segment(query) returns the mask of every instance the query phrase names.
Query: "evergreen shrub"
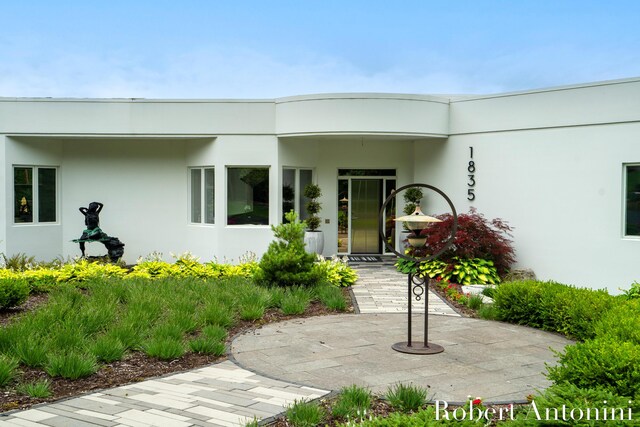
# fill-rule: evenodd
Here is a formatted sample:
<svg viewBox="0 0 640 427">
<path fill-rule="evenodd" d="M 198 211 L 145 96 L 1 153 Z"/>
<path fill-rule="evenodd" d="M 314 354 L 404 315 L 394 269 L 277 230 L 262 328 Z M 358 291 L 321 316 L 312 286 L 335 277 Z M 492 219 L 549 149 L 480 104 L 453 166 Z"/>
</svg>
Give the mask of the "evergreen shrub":
<svg viewBox="0 0 640 427">
<path fill-rule="evenodd" d="M 616 298 L 601 290 L 597 291 L 569 286 L 554 282 L 544 282 L 532 281 L 509 282 L 501 284 L 495 289 L 493 297 L 499 319 L 512 323 L 526 325 L 549 331 L 562 333 L 570 337 L 581 340 L 589 339 L 595 336 L 595 324 L 612 305 Z"/>
<path fill-rule="evenodd" d="M 585 341 L 572 346 L 567 346 L 559 356 L 558 365 L 548 367 L 548 378 L 558 384 L 567 383 L 583 388 L 594 388 L 599 387 L 612 392 L 620 396 L 640 396 L 640 346 L 631 342 L 621 342 L 610 336 Z"/>
<path fill-rule="evenodd" d="M 298 221 L 296 212 L 291 211 L 285 215 L 287 223 L 271 227 L 276 239 L 270 243 L 268 249 L 262 258 L 259 264 L 260 269 L 256 272 L 255 279 L 259 285 L 291 286 L 314 286 L 320 278 L 320 273 L 314 267 L 315 255 L 306 252 L 304 246 L 304 237 L 305 223 Z"/>
<path fill-rule="evenodd" d="M 516 412 L 514 419 L 498 426 L 536 426 L 541 424 L 540 415 L 545 416 L 548 410 L 552 417 L 563 405 L 568 411 L 573 410 L 577 417 L 581 410 L 584 415 L 582 424 L 577 420 L 570 419 L 563 423 L 560 412 L 559 420 L 552 419 L 545 425 L 558 425 L 621 426 L 636 425 L 640 419 L 640 400 L 630 401 L 629 397 L 621 396 L 601 387 L 583 388 L 571 384 L 565 383 L 563 384 L 556 384 L 535 396 L 536 410 L 532 407 Z M 613 408 L 623 409 L 625 418 L 628 414 L 627 408 L 632 409 L 634 421 L 620 420 L 620 409 L 615 409 L 613 413 L 617 419 L 613 419 L 611 412 Z M 605 422 L 604 408 L 608 408 Z M 590 421 L 586 419 L 589 412 L 591 414 Z"/>
</svg>

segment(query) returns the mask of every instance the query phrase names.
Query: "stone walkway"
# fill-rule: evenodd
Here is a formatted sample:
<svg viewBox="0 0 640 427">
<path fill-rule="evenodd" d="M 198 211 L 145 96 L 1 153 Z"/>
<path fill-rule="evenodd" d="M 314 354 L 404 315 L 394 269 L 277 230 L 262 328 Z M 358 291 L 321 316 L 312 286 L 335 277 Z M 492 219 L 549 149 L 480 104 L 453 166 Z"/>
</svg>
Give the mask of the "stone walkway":
<svg viewBox="0 0 640 427">
<path fill-rule="evenodd" d="M 356 300 L 358 313 L 408 313 L 408 292 L 407 275 L 397 271 L 393 265 L 396 259 L 379 263 L 349 263 L 358 271 L 359 279 L 352 288 L 352 292 Z M 428 310 L 429 314 L 437 314 L 457 317 L 461 316 L 435 293 L 429 292 L 428 300 L 429 304 Z M 412 301 L 412 313 L 424 313 L 424 299 L 417 301 Z"/>
<path fill-rule="evenodd" d="M 267 419 L 280 413 L 295 400 L 310 400 L 326 395 L 329 391 L 289 383 L 264 377 L 239 367 L 229 360 L 209 367 L 132 384 L 49 404 L 39 405 L 29 410 L 12 412 L 0 415 L 0 426 L 47 426 L 58 427 L 119 426 L 142 427 L 150 426 L 175 427 L 200 426 L 222 427 L 243 426 L 255 419 Z"/>
<path fill-rule="evenodd" d="M 335 315 L 292 320 L 268 325 L 240 336 L 233 341 L 231 350 L 236 363 L 250 370 L 284 380 L 312 385 L 319 388 L 336 390 L 352 384 L 364 386 L 379 394 L 384 394 L 390 386 L 399 383 L 412 383 L 429 389 L 429 398 L 463 403 L 468 395 L 481 396 L 485 402 L 525 402 L 528 395 L 549 386 L 550 382 L 544 377 L 545 365 L 554 363 L 555 358 L 551 348 L 559 350 L 571 342 L 561 336 L 526 327 L 484 320 L 433 315 L 429 317 L 429 342 L 444 346 L 444 352 L 431 355 L 413 355 L 396 352 L 390 347 L 395 343 L 407 340 L 406 314 L 363 314 L 359 315 Z M 423 346 L 423 315 L 413 317 L 413 346 Z"/>
<path fill-rule="evenodd" d="M 553 364 L 555 360 L 549 346 L 559 350 L 570 342 L 558 336 L 528 328 L 461 317 L 434 293 L 429 295 L 430 341 L 445 346 L 444 354 L 425 356 L 409 355 L 392 351 L 389 345 L 406 339 L 407 292 L 406 276 L 396 272 L 389 262 L 356 264 L 360 278 L 353 288 L 360 314 L 325 316 L 272 324 L 236 337 L 231 346 L 229 361 L 183 373 L 166 376 L 48 404 L 38 405 L 29 410 L 0 414 L 0 426 L 141 426 L 243 426 L 254 418 L 265 420 L 278 414 L 296 400 L 318 398 L 345 385 L 360 384 L 383 393 L 390 384 L 412 382 L 429 387 L 433 399 L 465 400 L 468 394 L 481 396 L 487 401 L 515 401 L 524 399 L 527 394 L 548 385 L 542 373 L 545 363 Z M 414 342 L 421 342 L 423 314 L 414 318 Z"/>
</svg>

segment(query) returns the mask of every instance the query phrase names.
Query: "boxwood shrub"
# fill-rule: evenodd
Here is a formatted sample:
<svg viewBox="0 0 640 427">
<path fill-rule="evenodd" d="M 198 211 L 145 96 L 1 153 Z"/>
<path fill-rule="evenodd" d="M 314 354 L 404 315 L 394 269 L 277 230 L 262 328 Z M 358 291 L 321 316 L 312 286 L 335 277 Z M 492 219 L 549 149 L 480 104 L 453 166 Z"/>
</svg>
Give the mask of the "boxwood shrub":
<svg viewBox="0 0 640 427">
<path fill-rule="evenodd" d="M 529 280 L 504 283 L 497 287 L 493 296 L 498 318 L 511 323 L 526 325 L 549 331 L 558 332 L 580 341 L 595 337 L 595 325 L 614 303 L 615 298 L 602 290 L 595 291 L 590 289 L 578 288 L 554 282 L 545 282 Z"/>
<path fill-rule="evenodd" d="M 640 395 L 640 346 L 631 342 L 619 342 L 609 335 L 590 340 L 571 346 L 567 346 L 563 353 L 559 354 L 558 366 L 548 366 L 548 378 L 558 384 L 567 383 L 583 388 L 592 388 L 599 387 L 613 392 L 618 395 L 631 397 Z"/>
<path fill-rule="evenodd" d="M 522 281 L 504 283 L 496 288 L 494 294 L 494 311 L 498 319 L 561 333 L 578 340 L 577 344 L 568 346 L 558 354 L 558 365 L 548 367 L 548 378 L 558 386 L 567 386 L 569 396 L 562 397 L 571 400 L 587 390 L 595 389 L 630 399 L 640 398 L 640 308 L 640 299 L 628 299 L 625 295 L 613 296 L 604 291 L 577 288 L 553 282 Z"/>
</svg>

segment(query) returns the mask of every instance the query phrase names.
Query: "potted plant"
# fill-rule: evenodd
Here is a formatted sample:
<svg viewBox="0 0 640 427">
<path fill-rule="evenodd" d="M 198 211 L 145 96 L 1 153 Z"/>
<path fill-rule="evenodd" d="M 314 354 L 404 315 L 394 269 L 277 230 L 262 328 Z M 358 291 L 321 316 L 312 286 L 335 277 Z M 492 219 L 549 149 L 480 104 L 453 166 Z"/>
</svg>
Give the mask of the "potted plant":
<svg viewBox="0 0 640 427">
<path fill-rule="evenodd" d="M 321 219 L 318 215 L 321 209 L 321 204 L 318 200 L 322 195 L 320 187 L 315 184 L 309 184 L 305 187 L 303 195 L 309 200 L 306 204 L 306 210 L 309 215 L 305 221 L 307 225 L 307 230 L 304 238 L 306 250 L 310 253 L 322 254 L 324 246 L 324 240 L 322 231 L 318 229 L 321 223 Z"/>
<path fill-rule="evenodd" d="M 417 206 L 420 205 L 421 200 L 423 197 L 423 192 L 421 188 L 417 187 L 411 187 L 405 191 L 403 197 L 405 204 L 403 211 L 405 215 L 409 215 L 413 214 Z M 405 223 L 403 223 L 403 231 L 402 242 L 407 241 L 411 237 L 408 235 L 410 232 Z"/>
<path fill-rule="evenodd" d="M 406 215 L 410 215 L 414 213 L 416 206 L 420 204 L 421 200 L 423 197 L 423 193 L 421 188 L 417 187 L 411 187 L 405 191 L 403 197 L 405 202 L 405 206 L 403 211 Z"/>
</svg>

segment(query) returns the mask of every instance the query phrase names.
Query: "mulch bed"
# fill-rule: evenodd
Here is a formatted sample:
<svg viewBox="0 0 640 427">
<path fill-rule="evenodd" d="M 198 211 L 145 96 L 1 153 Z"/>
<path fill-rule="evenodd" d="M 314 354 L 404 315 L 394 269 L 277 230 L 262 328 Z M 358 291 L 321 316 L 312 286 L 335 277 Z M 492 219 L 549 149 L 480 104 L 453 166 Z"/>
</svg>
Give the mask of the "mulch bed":
<svg viewBox="0 0 640 427">
<path fill-rule="evenodd" d="M 187 352 L 183 357 L 169 361 L 164 361 L 147 356 L 141 352 L 137 351 L 129 353 L 123 360 L 107 364 L 103 364 L 98 372 L 91 376 L 75 380 L 70 380 L 57 377 L 53 378 L 41 370 L 21 366 L 21 372 L 18 377 L 19 382 L 31 382 L 41 379 L 49 379 L 53 395 L 47 398 L 33 398 L 19 394 L 12 386 L 0 391 L 0 412 L 18 409 L 25 409 L 35 404 L 54 401 L 65 398 L 76 396 L 89 392 L 142 381 L 154 377 L 195 369 L 226 360 L 226 356 L 218 357 Z M 269 323 L 298 318 L 335 314 L 320 303 L 311 303 L 303 315 L 297 316 L 287 316 L 276 310 L 270 310 L 266 312 L 262 319 L 254 322 L 240 321 L 229 331 L 229 338 L 227 344 L 238 334 L 261 326 Z M 33 295 L 19 308 L 0 310 L 0 325 L 4 326 L 15 317 L 32 310 L 45 303 L 48 299 L 48 295 Z M 347 313 L 353 313 L 353 307 L 348 292 L 345 288 L 343 291 L 349 304 Z"/>
</svg>

